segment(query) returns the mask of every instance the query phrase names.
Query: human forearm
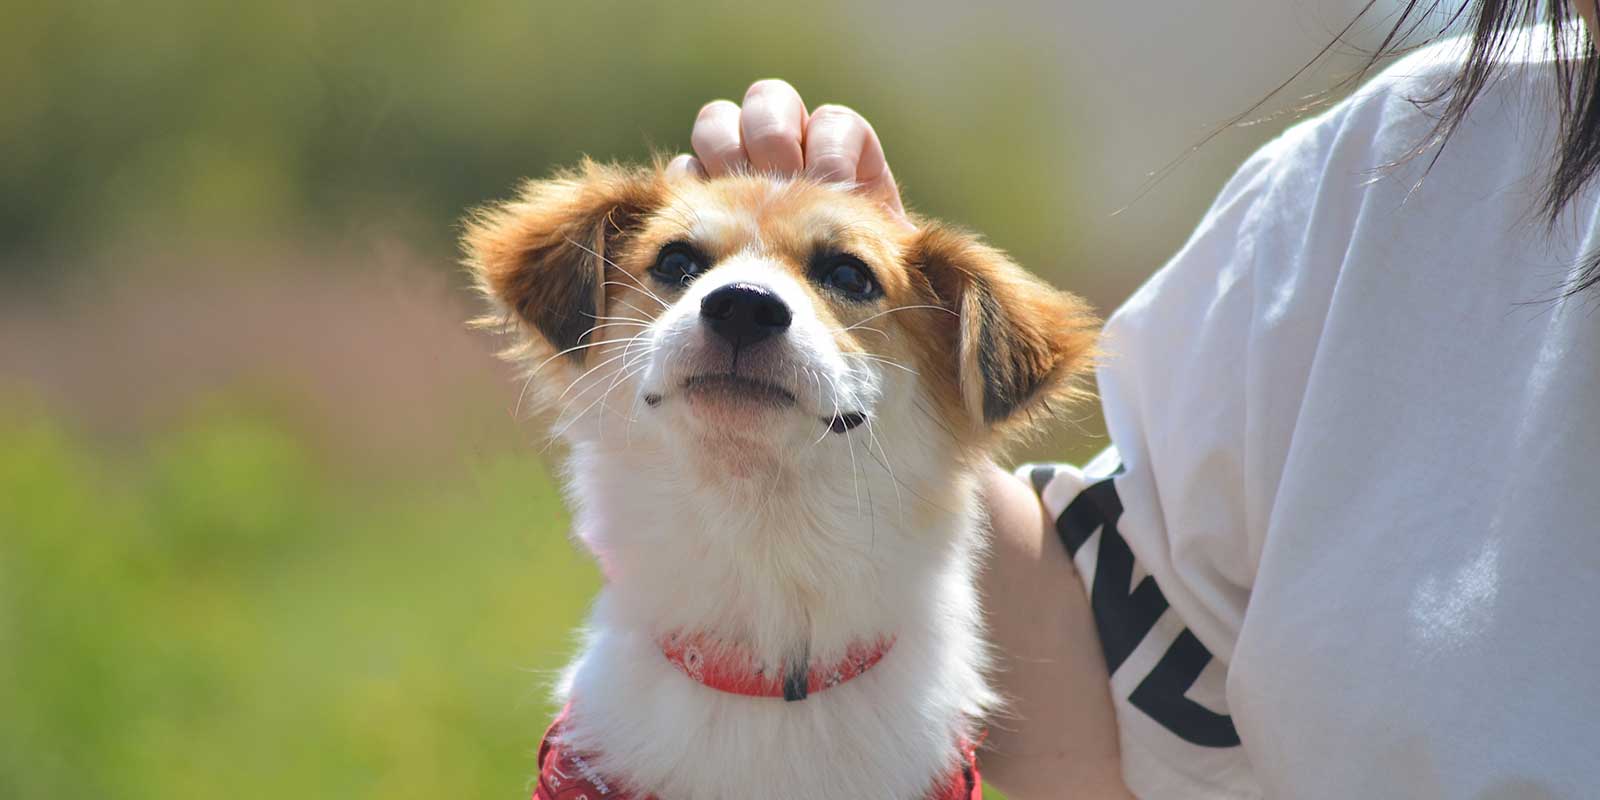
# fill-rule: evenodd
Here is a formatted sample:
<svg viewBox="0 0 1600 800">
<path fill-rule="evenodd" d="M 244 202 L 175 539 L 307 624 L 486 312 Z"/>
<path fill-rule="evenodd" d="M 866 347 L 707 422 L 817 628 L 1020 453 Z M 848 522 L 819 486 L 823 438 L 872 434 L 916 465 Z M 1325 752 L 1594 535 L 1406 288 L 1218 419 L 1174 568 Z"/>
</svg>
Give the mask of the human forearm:
<svg viewBox="0 0 1600 800">
<path fill-rule="evenodd" d="M 1043 800 L 1047 798 L 1131 798 L 1122 780 L 1116 721 L 1104 661 L 1090 609 L 1075 569 L 1033 492 L 1015 477 L 991 465 L 983 478 L 983 491 L 994 529 L 992 551 L 981 581 L 990 633 L 997 656 L 996 682 L 1010 706 L 990 722 L 983 755 L 984 777 L 1014 800 Z"/>
</svg>

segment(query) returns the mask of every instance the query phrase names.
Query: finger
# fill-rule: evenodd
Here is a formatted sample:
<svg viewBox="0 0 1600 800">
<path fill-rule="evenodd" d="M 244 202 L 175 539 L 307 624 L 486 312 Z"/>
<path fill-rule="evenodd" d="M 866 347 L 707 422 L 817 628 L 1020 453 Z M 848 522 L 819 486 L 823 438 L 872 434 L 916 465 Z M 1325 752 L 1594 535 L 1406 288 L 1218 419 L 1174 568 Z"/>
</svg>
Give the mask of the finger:
<svg viewBox="0 0 1600 800">
<path fill-rule="evenodd" d="M 903 220 L 907 218 L 898 185 L 885 161 L 884 170 L 877 176 L 867 179 L 860 187 L 860 191 L 884 204 L 888 209 Z"/>
<path fill-rule="evenodd" d="M 752 84 L 745 96 L 741 111 L 740 130 L 745 153 L 753 168 L 788 175 L 799 173 L 804 166 L 802 140 L 806 119 L 805 106 L 797 91 L 784 80 L 768 79 Z"/>
<path fill-rule="evenodd" d="M 866 122 L 859 114 L 845 107 L 834 105 L 822 105 L 811 114 L 805 135 L 805 160 L 808 173 L 819 180 L 830 181 L 855 182 L 868 130 Z"/>
<path fill-rule="evenodd" d="M 713 178 L 745 167 L 748 162 L 742 145 L 739 125 L 740 107 L 728 100 L 718 100 L 707 104 L 699 111 L 691 136 L 691 144 L 707 174 Z"/>
<path fill-rule="evenodd" d="M 706 172 L 700 161 L 692 155 L 680 154 L 672 159 L 665 168 L 665 175 L 670 180 L 675 180 L 689 178 L 702 179 L 706 178 Z"/>
<path fill-rule="evenodd" d="M 904 211 L 898 189 L 888 165 L 879 139 L 874 129 L 860 114 L 846 107 L 835 105 L 823 105 L 813 111 L 805 133 L 805 155 L 808 172 L 820 180 L 854 182 L 858 190 L 879 201 L 903 217 Z"/>
</svg>

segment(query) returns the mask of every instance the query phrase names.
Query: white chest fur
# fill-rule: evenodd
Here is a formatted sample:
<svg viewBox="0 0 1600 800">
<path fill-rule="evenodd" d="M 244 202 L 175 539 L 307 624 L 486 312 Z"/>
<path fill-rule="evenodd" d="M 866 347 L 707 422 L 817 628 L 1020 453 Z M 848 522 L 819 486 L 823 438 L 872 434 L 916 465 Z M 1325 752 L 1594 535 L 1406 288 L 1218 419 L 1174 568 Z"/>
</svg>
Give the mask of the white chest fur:
<svg viewBox="0 0 1600 800">
<path fill-rule="evenodd" d="M 755 796 L 796 800 L 829 797 L 922 799 L 932 782 L 946 777 L 959 755 L 958 744 L 994 698 L 983 678 L 985 659 L 972 569 L 981 534 L 966 482 L 954 486 L 943 509 L 924 502 L 877 508 L 870 519 L 835 497 L 827 515 L 804 511 L 778 498 L 763 508 L 742 507 L 681 485 L 683 476 L 641 482 L 640 463 L 660 454 L 636 442 L 623 465 L 599 448 L 577 448 L 570 467 L 579 536 L 599 557 L 608 581 L 590 618 L 584 650 L 569 667 L 559 690 L 572 709 L 563 737 L 576 749 L 591 754 L 600 772 L 669 800 L 729 800 Z M 724 693 L 692 681 L 663 657 L 656 637 L 671 630 L 709 631 L 744 642 L 766 663 L 779 663 L 799 645 L 823 662 L 852 643 L 892 635 L 895 643 L 876 666 L 854 679 L 794 702 Z M 880 506 L 895 488 L 882 481 L 871 489 Z"/>
</svg>

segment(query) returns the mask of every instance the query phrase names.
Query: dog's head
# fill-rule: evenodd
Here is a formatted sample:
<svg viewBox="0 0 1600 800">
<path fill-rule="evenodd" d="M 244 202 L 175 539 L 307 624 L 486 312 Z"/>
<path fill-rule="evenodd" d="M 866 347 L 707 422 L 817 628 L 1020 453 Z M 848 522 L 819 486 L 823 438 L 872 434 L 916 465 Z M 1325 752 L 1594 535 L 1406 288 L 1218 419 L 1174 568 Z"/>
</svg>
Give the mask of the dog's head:
<svg viewBox="0 0 1600 800">
<path fill-rule="evenodd" d="M 842 186 L 758 176 L 671 180 L 658 168 L 627 168 L 586 162 L 572 172 L 526 184 L 517 199 L 483 209 L 471 219 L 464 240 L 468 266 L 505 321 L 521 331 L 513 356 L 531 370 L 527 392 L 562 436 L 579 442 L 665 442 L 675 451 L 706 455 L 738 475 L 753 463 L 778 460 L 793 468 L 833 440 L 864 434 L 882 442 L 890 430 L 947 454 L 980 453 L 1045 417 L 1074 391 L 1073 380 L 1090 359 L 1096 323 L 1083 301 L 1039 281 L 974 236 L 922 219 L 909 226 Z"/>
</svg>

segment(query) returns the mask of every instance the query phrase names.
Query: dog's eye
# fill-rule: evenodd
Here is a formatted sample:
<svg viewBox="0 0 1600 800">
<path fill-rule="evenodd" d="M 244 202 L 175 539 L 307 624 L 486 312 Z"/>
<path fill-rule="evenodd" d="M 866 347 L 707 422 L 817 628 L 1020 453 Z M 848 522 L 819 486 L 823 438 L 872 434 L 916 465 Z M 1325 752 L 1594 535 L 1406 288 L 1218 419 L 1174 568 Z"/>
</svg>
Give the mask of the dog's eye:
<svg viewBox="0 0 1600 800">
<path fill-rule="evenodd" d="M 825 264 L 822 273 L 822 282 L 824 286 L 835 290 L 854 300 L 869 300 L 880 296 L 882 292 L 866 265 L 854 256 L 846 255 L 832 256 Z"/>
<path fill-rule="evenodd" d="M 706 270 L 705 260 L 692 246 L 679 242 L 669 244 L 661 249 L 655 264 L 650 268 L 651 274 L 658 280 L 673 286 L 686 286 Z"/>
</svg>

